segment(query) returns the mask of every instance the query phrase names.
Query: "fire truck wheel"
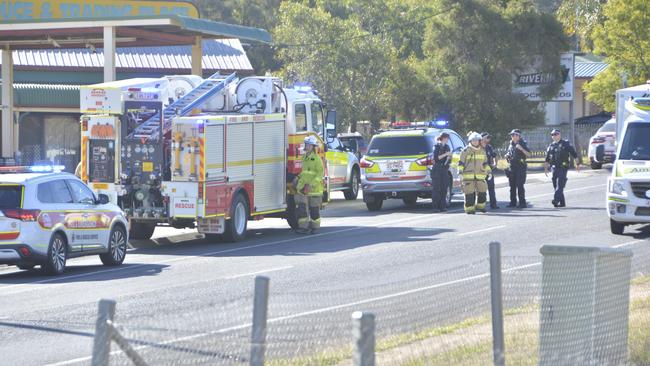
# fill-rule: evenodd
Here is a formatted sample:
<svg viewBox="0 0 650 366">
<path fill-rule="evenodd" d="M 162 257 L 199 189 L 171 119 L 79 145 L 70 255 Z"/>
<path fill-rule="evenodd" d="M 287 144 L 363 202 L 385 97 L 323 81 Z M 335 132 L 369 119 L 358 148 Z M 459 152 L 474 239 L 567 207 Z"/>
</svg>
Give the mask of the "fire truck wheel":
<svg viewBox="0 0 650 366">
<path fill-rule="evenodd" d="M 157 225 L 154 224 L 138 222 L 132 222 L 130 226 L 129 235 L 129 239 L 140 240 L 149 240 L 152 236 Z"/>
<path fill-rule="evenodd" d="M 226 221 L 225 226 L 224 239 L 229 242 L 237 242 L 243 239 L 246 234 L 248 217 L 249 211 L 247 202 L 242 194 L 238 194 L 235 198 L 232 203 L 230 214 L 231 218 Z"/>
<path fill-rule="evenodd" d="M 296 211 L 296 207 L 295 202 L 294 195 L 290 194 L 287 194 L 287 207 L 285 219 L 286 219 L 290 227 L 294 230 L 298 228 L 298 221 Z"/>
</svg>

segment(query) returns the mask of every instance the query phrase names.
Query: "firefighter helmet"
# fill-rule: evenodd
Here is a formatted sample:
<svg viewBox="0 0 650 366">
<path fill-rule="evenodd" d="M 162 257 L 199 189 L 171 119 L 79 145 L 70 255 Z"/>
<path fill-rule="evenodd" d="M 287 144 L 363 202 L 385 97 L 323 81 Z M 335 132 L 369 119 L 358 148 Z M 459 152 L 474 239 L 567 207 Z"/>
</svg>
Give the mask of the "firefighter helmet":
<svg viewBox="0 0 650 366">
<path fill-rule="evenodd" d="M 468 141 L 470 141 L 470 142 L 474 140 L 480 141 L 482 138 L 481 134 L 480 134 L 476 132 L 472 132 L 468 137 Z"/>
<path fill-rule="evenodd" d="M 305 137 L 304 142 L 305 145 L 312 145 L 316 146 L 318 145 L 318 141 L 316 137 L 312 135 Z"/>
</svg>

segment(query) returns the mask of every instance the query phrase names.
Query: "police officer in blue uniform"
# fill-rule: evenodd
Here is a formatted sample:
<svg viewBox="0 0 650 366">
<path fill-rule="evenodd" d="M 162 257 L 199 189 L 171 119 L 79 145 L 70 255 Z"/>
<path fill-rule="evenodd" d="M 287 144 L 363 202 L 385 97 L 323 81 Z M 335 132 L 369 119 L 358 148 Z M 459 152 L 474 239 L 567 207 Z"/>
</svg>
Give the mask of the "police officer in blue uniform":
<svg viewBox="0 0 650 366">
<path fill-rule="evenodd" d="M 447 196 L 446 194 L 449 188 L 449 167 L 452 155 L 452 153 L 448 144 L 449 137 L 448 133 L 442 132 L 437 138 L 437 142 L 433 151 L 433 161 L 434 163 L 431 171 L 432 185 L 432 204 L 434 212 L 442 212 L 446 211 L 447 205 Z"/>
<path fill-rule="evenodd" d="M 521 136 L 521 131 L 518 129 L 514 129 L 510 132 L 511 140 L 507 152 L 505 156 L 509 164 L 509 168 L 506 170 L 506 174 L 509 180 L 510 190 L 510 202 L 509 207 L 527 208 L 524 185 L 526 180 L 527 168 L 527 158 L 531 153 L 525 141 Z M 519 203 L 516 202 L 518 198 Z"/>
<path fill-rule="evenodd" d="M 566 207 L 565 197 L 563 193 L 567 180 L 567 175 L 570 164 L 570 156 L 577 160 L 577 153 L 573 146 L 568 141 L 561 138 L 561 132 L 557 129 L 552 129 L 551 134 L 553 140 L 547 149 L 545 161 L 545 174 L 548 175 L 549 166 L 552 170 L 552 178 L 553 186 L 555 191 L 554 198 L 551 202 L 556 207 Z M 576 170 L 579 171 L 579 165 L 576 163 Z"/>
</svg>

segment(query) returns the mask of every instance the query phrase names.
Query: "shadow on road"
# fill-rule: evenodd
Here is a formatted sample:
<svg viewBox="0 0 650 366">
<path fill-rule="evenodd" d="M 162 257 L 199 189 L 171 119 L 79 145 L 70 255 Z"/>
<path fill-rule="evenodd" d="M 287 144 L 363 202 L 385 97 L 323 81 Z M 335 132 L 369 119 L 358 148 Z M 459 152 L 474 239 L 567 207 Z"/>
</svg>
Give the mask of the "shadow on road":
<svg viewBox="0 0 650 366">
<path fill-rule="evenodd" d="M 242 243 L 220 243 L 210 242 L 205 239 L 197 239 L 177 244 L 163 245 L 152 248 L 139 248 L 128 253 L 145 255 L 200 256 L 210 257 L 261 256 L 305 256 L 323 253 L 332 253 L 376 245 L 399 245 L 420 244 L 435 245 L 438 235 L 455 230 L 435 227 L 428 228 L 357 226 L 341 226 L 324 228 L 315 235 L 298 235 L 287 229 L 274 228 L 253 230 L 249 231 L 247 240 Z M 215 249 L 207 253 L 206 248 Z"/>
<path fill-rule="evenodd" d="M 161 273 L 169 265 L 153 264 L 129 263 L 114 267 L 107 267 L 100 265 L 79 265 L 69 264 L 64 274 L 57 276 L 49 276 L 44 274 L 37 268 L 33 270 L 12 272 L 4 274 L 0 274 L 0 284 L 28 284 L 51 283 L 94 282 L 92 281 L 106 281 L 107 277 L 102 274 L 110 273 L 110 280 L 140 277 L 155 276 Z"/>
</svg>

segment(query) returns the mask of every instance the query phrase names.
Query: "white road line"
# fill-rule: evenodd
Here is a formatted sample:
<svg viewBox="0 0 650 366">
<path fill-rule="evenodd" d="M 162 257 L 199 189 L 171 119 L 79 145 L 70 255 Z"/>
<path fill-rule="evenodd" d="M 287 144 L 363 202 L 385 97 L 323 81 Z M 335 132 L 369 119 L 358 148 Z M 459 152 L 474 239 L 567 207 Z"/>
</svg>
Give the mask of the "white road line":
<svg viewBox="0 0 650 366">
<path fill-rule="evenodd" d="M 351 307 L 379 301 L 400 297 L 430 290 L 449 286 L 483 278 L 488 278 L 490 273 L 482 274 L 428 286 L 408 290 L 386 295 L 348 303 L 307 311 L 285 316 L 267 319 L 267 323 L 274 323 L 303 317 Z M 230 327 L 223 328 L 208 332 L 199 333 L 162 342 L 156 343 L 159 345 L 167 345 L 175 343 L 187 341 L 212 335 L 225 333 L 233 331 L 245 329 L 251 327 L 251 322 Z M 74 359 L 46 365 L 47 366 L 63 366 L 88 361 L 93 357 L 82 357 Z M 514 267 L 501 271 L 505 273 L 538 266 L 541 262 Z M 134 347 L 135 350 L 140 350 L 152 347 L 144 344 L 144 346 Z M 110 355 L 117 355 L 123 353 L 122 351 L 113 351 Z"/>
<path fill-rule="evenodd" d="M 632 241 L 631 241 L 616 245 L 612 246 L 612 248 L 619 248 L 633 245 L 638 243 L 645 242 L 647 241 L 643 240 L 634 240 Z"/>
<path fill-rule="evenodd" d="M 40 284 L 91 276 L 108 273 L 135 269 L 154 265 L 165 264 L 184 261 L 197 258 L 205 257 L 251 249 L 278 245 L 293 242 L 302 241 L 306 240 L 304 236 L 300 236 L 294 238 L 286 239 L 272 242 L 233 248 L 191 256 L 185 256 L 144 264 L 140 264 L 104 270 L 69 276 L 63 276 L 21 284 L 12 285 L 0 287 L 0 293 L 9 289 L 24 286 L 24 287 L 36 284 Z M 397 220 L 388 220 L 367 226 L 354 227 L 315 234 L 309 236 L 310 240 L 317 237 L 334 235 L 346 232 L 382 226 L 386 224 L 393 224 L 405 222 L 410 222 L 426 220 L 435 220 L 443 219 L 444 216 L 430 218 L 428 215 L 423 217 L 410 217 Z M 461 210 L 451 210 L 448 212 L 457 212 Z"/>
<path fill-rule="evenodd" d="M 508 227 L 505 225 L 499 225 L 501 226 L 496 226 L 478 230 L 467 232 L 461 233 L 456 236 L 463 236 L 470 235 L 478 233 L 500 229 Z"/>
<path fill-rule="evenodd" d="M 262 270 L 254 272 L 236 275 L 233 276 L 223 277 L 223 279 L 234 279 L 251 276 L 259 274 L 263 274 L 267 273 L 280 271 L 288 269 L 294 268 L 294 266 L 286 266 L 282 267 L 279 267 L 270 269 Z"/>
<path fill-rule="evenodd" d="M 272 242 L 233 248 L 219 251 L 204 253 L 193 256 L 186 256 L 153 262 L 151 263 L 134 265 L 126 267 L 122 267 L 69 276 L 56 277 L 22 284 L 18 284 L 0 287 L 0 293 L 12 288 L 53 282 L 62 280 L 66 280 L 91 276 L 119 271 L 130 270 L 153 265 L 173 263 L 203 257 L 240 251 L 257 248 L 272 246 L 304 240 L 304 237 L 295 237 L 297 238 L 286 239 Z M 413 216 L 397 220 L 387 220 L 379 223 L 366 226 L 353 227 L 339 230 L 330 231 L 312 235 L 309 237 L 311 238 L 334 235 L 352 231 L 361 230 L 374 227 L 379 227 L 388 224 L 398 224 L 404 222 L 417 222 L 425 220 L 430 220 L 435 221 L 447 218 L 449 217 L 445 215 L 441 215 L 436 217 L 432 217 L 428 215 Z M 598 185 L 588 186 L 564 191 L 567 193 L 606 186 L 604 183 Z M 551 193 L 538 195 L 529 197 L 531 199 L 555 195 L 552 191 Z M 449 210 L 448 213 L 461 212 L 462 208 L 461 209 Z"/>
</svg>

